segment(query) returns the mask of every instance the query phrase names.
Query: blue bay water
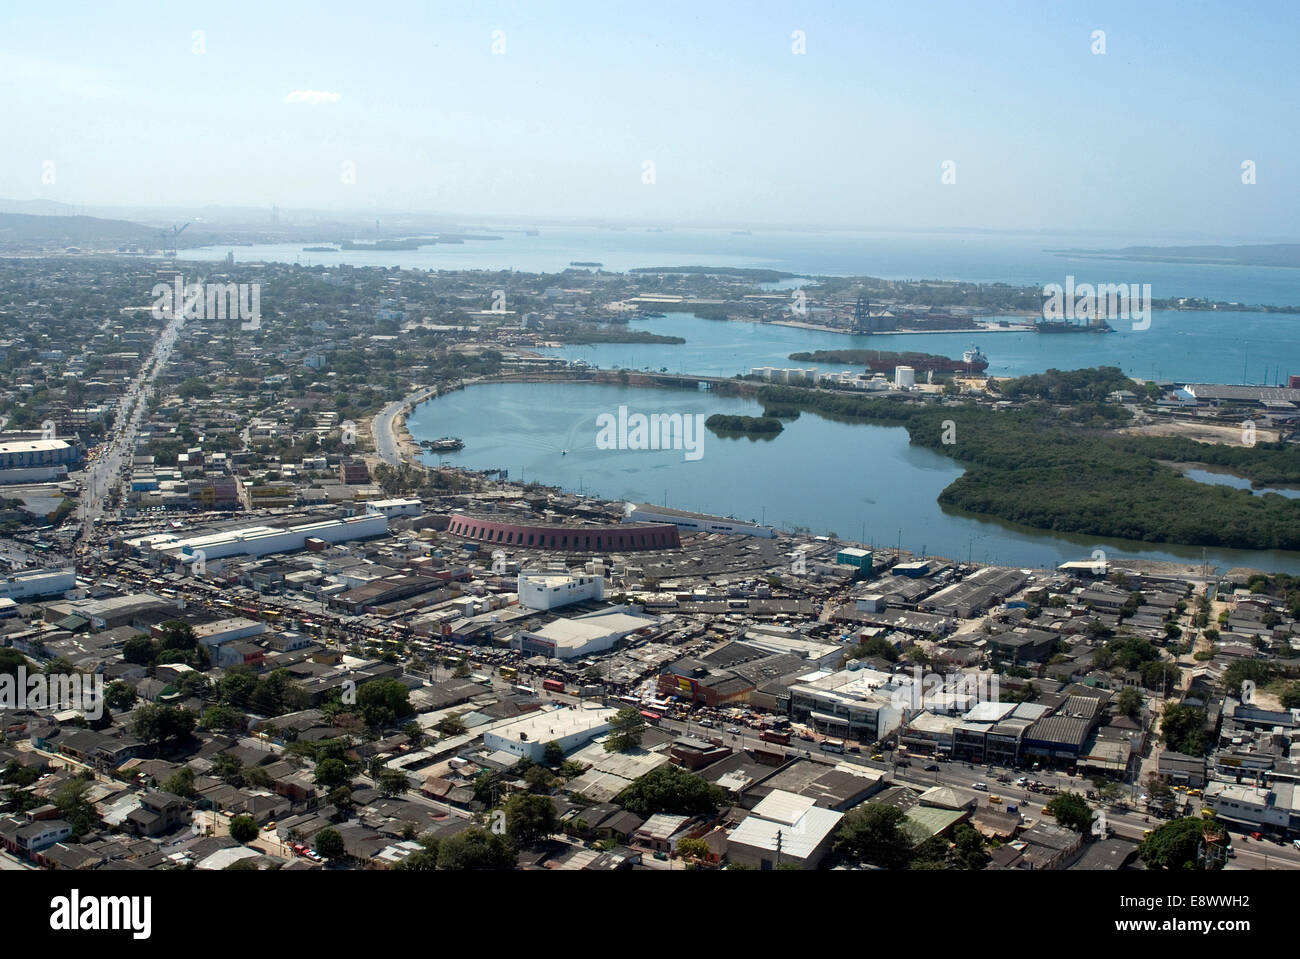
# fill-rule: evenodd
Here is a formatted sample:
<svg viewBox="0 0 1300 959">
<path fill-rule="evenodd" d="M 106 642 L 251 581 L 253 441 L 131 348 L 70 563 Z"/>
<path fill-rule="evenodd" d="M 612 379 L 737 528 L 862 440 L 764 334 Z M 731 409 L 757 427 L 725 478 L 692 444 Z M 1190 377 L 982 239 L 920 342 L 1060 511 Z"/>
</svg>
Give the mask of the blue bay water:
<svg viewBox="0 0 1300 959">
<path fill-rule="evenodd" d="M 963 470 L 954 461 L 936 452 L 912 446 L 903 428 L 838 423 L 806 412 L 773 439 L 722 438 L 706 431 L 700 460 L 688 460 L 684 450 L 603 450 L 596 447 L 597 417 L 626 405 L 630 413 L 759 414 L 757 401 L 690 390 L 666 390 L 577 383 L 504 383 L 473 386 L 419 406 L 407 421 L 416 440 L 454 434 L 466 440 L 464 451 L 424 460 L 477 469 L 507 469 L 512 480 L 534 481 L 608 499 L 651 502 L 775 525 L 785 529 L 804 528 L 893 549 L 900 541 L 904 549 L 957 559 L 1047 568 L 1068 560 L 1089 559 L 1098 547 L 1114 558 L 1123 556 L 1200 563 L 1202 550 L 1053 534 L 942 509 L 936 498 Z M 1243 565 L 1300 573 L 1300 553 L 1210 550 L 1208 561 L 1224 568 Z"/>
<path fill-rule="evenodd" d="M 457 434 L 468 445 L 445 460 L 468 467 L 509 469 L 510 475 L 614 499 L 644 500 L 866 541 L 961 559 L 1045 568 L 1104 548 L 1108 555 L 1200 562 L 1201 549 L 1064 536 L 942 510 L 936 497 L 961 471 L 938 453 L 911 447 L 903 429 L 835 423 L 807 413 L 773 440 L 705 436 L 705 456 L 693 463 L 679 451 L 607 451 L 595 449 L 596 416 L 624 404 L 644 412 L 759 412 L 753 401 L 702 393 L 570 384 L 489 384 L 419 406 L 408 422 L 417 440 Z M 537 236 L 483 227 L 503 239 L 430 246 L 413 251 L 305 253 L 300 243 L 234 247 L 235 260 L 447 270 L 561 271 L 573 261 L 596 261 L 607 271 L 690 265 L 768 268 L 803 274 L 870 275 L 891 279 L 944 279 L 1040 286 L 1074 276 L 1078 282 L 1150 284 L 1153 298 L 1188 296 L 1249 304 L 1300 305 L 1300 272 L 1294 269 L 1132 262 L 1053 254 L 1053 249 L 1179 244 L 1157 236 L 1062 236 L 1002 234 L 872 233 L 757 230 L 750 236 L 715 230 L 663 230 L 541 227 Z M 1300 315 L 1227 312 L 1157 312 L 1146 331 L 1116 321 L 1117 332 L 1098 336 L 995 332 L 857 337 L 779 326 L 705 321 L 683 313 L 634 322 L 633 327 L 686 338 L 685 345 L 603 344 L 543 351 L 599 366 L 729 376 L 760 366 L 817 365 L 788 360 L 790 352 L 848 348 L 940 353 L 955 358 L 975 344 L 989 357 L 992 375 L 1018 375 L 1110 364 L 1137 378 L 1257 384 L 1279 382 L 1300 370 Z M 1222 568 L 1243 565 L 1300 573 L 1300 553 L 1215 550 L 1207 559 Z M 184 251 L 187 260 L 219 260 L 229 247 Z"/>
<path fill-rule="evenodd" d="M 978 345 L 989 359 L 988 374 L 1002 376 L 1107 365 L 1120 367 L 1127 375 L 1143 379 L 1174 379 L 1191 382 L 1286 382 L 1287 373 L 1300 374 L 1300 315 L 1215 312 L 1166 311 L 1153 313 L 1148 330 L 1134 330 L 1131 323 L 1115 322 L 1115 332 L 1106 334 L 1041 334 L 1029 332 L 961 332 L 934 334 L 849 335 L 777 325 L 706 320 L 682 313 L 629 322 L 630 329 L 683 337 L 686 344 L 603 344 L 575 345 L 540 351 L 607 368 L 646 369 L 729 377 L 759 366 L 839 368 L 861 368 L 788 359 L 798 351 L 864 349 L 888 352 L 919 351 L 959 358 L 970 345 Z"/>
</svg>

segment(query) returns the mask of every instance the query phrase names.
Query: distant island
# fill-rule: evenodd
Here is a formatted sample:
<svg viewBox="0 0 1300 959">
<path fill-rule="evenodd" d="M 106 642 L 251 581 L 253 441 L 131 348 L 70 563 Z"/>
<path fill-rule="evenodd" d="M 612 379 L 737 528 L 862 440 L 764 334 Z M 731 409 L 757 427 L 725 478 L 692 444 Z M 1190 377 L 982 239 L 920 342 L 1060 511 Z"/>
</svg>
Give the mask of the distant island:
<svg viewBox="0 0 1300 959">
<path fill-rule="evenodd" d="M 346 240 L 340 241 L 340 249 L 345 250 L 354 250 L 363 251 L 367 250 L 384 251 L 409 251 L 416 250 L 423 246 L 431 245 L 439 241 L 433 238 L 414 238 L 416 239 L 393 240 L 381 240 L 371 243 Z"/>
<path fill-rule="evenodd" d="M 685 266 L 681 267 L 663 267 L 633 268 L 627 272 L 634 274 L 673 274 L 696 275 L 713 275 L 747 279 L 761 283 L 766 283 L 795 278 L 800 274 L 768 269 L 754 268 L 724 267 Z"/>
<path fill-rule="evenodd" d="M 1268 244 L 1262 245 L 1218 246 L 1214 245 L 1161 247 L 1135 246 L 1112 250 L 1076 249 L 1052 249 L 1047 252 L 1062 256 L 1084 256 L 1090 258 L 1215 265 L 1284 267 L 1295 268 L 1300 267 L 1300 244 Z"/>
<path fill-rule="evenodd" d="M 435 236 L 373 241 L 373 243 L 348 240 L 338 241 L 342 250 L 409 251 L 436 244 L 460 244 L 468 240 L 501 240 L 500 236 L 481 234 L 462 234 L 448 233 Z"/>
<path fill-rule="evenodd" d="M 603 263 L 592 261 L 571 261 L 569 265 L 572 267 L 593 268 L 599 268 L 603 266 Z"/>
<path fill-rule="evenodd" d="M 713 414 L 706 419 L 705 426 L 716 433 L 739 433 L 772 436 L 783 431 L 784 427 L 780 420 L 768 416 L 758 417 L 735 415 Z"/>
<path fill-rule="evenodd" d="M 566 344 L 579 345 L 608 343 L 617 344 L 649 344 L 680 345 L 686 342 L 684 337 L 651 333 L 647 331 L 634 330 L 575 329 L 568 331 L 563 331 L 550 335 L 555 339 Z"/>
<path fill-rule="evenodd" d="M 339 252 L 339 249 L 335 247 L 323 246 L 311 246 L 302 248 L 304 252 Z"/>
</svg>

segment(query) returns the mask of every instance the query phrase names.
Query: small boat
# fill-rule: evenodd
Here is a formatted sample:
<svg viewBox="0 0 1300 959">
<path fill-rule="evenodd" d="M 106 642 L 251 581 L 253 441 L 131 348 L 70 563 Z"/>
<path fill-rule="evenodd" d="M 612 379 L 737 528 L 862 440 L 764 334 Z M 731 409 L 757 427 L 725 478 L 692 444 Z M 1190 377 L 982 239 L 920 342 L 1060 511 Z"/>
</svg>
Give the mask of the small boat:
<svg viewBox="0 0 1300 959">
<path fill-rule="evenodd" d="M 566 449 L 564 450 L 562 450 L 561 453 L 562 456 L 567 455 L 568 450 Z"/>
</svg>

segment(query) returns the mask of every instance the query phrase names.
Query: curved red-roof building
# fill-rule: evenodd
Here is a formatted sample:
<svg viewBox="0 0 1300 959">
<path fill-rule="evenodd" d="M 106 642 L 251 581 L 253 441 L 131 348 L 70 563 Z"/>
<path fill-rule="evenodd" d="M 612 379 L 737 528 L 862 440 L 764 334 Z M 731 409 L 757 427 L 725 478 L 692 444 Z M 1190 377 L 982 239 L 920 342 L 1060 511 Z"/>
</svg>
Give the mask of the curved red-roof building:
<svg viewBox="0 0 1300 959">
<path fill-rule="evenodd" d="M 631 552 L 681 548 L 678 527 L 668 524 L 559 525 L 512 522 L 460 513 L 450 515 L 446 532 L 470 540 L 494 546 L 581 553 L 600 552 Z"/>
</svg>

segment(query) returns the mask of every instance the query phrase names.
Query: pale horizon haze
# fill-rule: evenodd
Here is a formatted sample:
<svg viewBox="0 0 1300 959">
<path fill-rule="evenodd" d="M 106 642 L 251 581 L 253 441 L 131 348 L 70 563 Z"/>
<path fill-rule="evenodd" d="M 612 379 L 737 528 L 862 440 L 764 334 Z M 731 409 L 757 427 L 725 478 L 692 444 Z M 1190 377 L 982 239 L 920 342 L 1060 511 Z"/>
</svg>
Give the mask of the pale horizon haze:
<svg viewBox="0 0 1300 959">
<path fill-rule="evenodd" d="M 233 0 L 217 5 L 142 3 L 10 7 L 0 41 L 1 198 L 99 206 L 301 208 L 342 212 L 381 209 L 427 214 L 919 230 L 1117 231 L 1272 241 L 1300 236 L 1300 145 L 1293 49 L 1300 15 L 1291 4 L 1010 2 L 826 3 L 253 3 Z M 1242 183 L 1247 161 L 1254 164 L 1255 183 Z"/>
</svg>

